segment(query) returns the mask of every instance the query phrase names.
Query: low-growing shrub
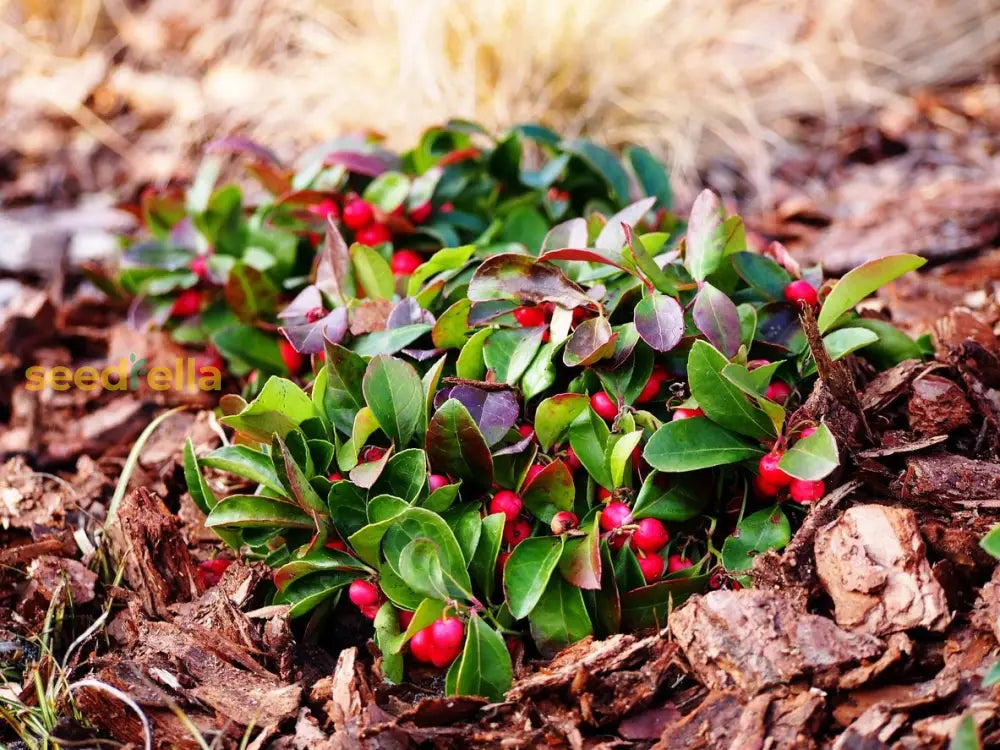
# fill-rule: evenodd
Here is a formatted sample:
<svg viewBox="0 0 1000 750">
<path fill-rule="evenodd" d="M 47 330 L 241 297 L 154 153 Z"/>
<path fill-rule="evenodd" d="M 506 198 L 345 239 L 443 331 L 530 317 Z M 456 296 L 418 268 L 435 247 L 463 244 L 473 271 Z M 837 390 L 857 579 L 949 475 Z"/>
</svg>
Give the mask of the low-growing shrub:
<svg viewBox="0 0 1000 750">
<path fill-rule="evenodd" d="M 776 244 L 766 254 L 749 251 L 739 217 L 725 217 L 717 197 L 706 190 L 695 202 L 683 237 L 668 235 L 653 215 L 656 198 L 647 198 L 606 217 L 596 212 L 555 225 L 535 247 L 470 244 L 440 248 L 401 281 L 375 249 L 347 243 L 332 223 L 310 282 L 282 314 L 285 333 L 300 352 L 317 355 L 318 374 L 307 389 L 276 375 L 264 381 L 253 401 L 226 396 L 222 421 L 236 432 L 235 442 L 199 459 L 188 443 L 184 463 L 190 492 L 222 539 L 245 556 L 263 560 L 274 569 L 274 602 L 290 605 L 292 615 L 328 616 L 343 594 L 372 620 L 386 679 L 401 681 L 408 661 L 447 669 L 446 691 L 500 699 L 512 680 L 509 649 L 516 640 L 547 655 L 582 638 L 663 624 L 670 608 L 703 589 L 746 585 L 755 555 L 783 547 L 841 459 L 829 427 L 793 417 L 817 375 L 801 317 L 809 307 L 829 359 L 857 356 L 880 368 L 923 353 L 925 342 L 916 342 L 889 324 L 854 312 L 855 304 L 890 280 L 923 263 L 917 256 L 891 256 L 863 265 L 832 285 L 815 269 L 802 269 Z M 245 477 L 246 492 L 216 499 L 201 470 L 207 467 Z M 361 325 L 383 299 L 382 327 Z"/>
</svg>

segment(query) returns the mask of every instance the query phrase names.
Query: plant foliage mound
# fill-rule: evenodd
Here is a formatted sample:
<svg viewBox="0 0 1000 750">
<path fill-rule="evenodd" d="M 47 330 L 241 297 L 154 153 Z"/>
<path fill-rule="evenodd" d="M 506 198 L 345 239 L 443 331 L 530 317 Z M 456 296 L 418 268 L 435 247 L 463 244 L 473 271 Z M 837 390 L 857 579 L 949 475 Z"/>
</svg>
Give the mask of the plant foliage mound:
<svg viewBox="0 0 1000 750">
<path fill-rule="evenodd" d="M 922 264 L 916 256 L 894 256 L 867 263 L 831 285 L 814 269 L 802 270 L 775 244 L 765 254 L 749 250 L 740 218 L 725 216 L 717 196 L 705 191 L 694 204 L 683 235 L 668 233 L 655 196 L 617 208 L 628 187 L 600 175 L 603 160 L 568 150 L 539 131 L 515 131 L 489 151 L 458 159 L 468 133 L 453 129 L 430 136 L 399 163 L 420 175 L 380 171 L 364 191 L 390 218 L 395 206 L 433 204 L 422 261 L 404 274 L 393 273 L 386 245 L 349 244 L 336 222 L 324 217 L 326 235 L 313 262 L 281 279 L 248 263 L 249 243 L 239 259 L 221 254 L 217 237 L 211 274 L 228 256 L 227 300 L 237 287 L 254 318 L 234 358 L 250 366 L 260 366 L 259 315 L 290 289 L 297 295 L 279 315 L 284 334 L 297 353 L 315 356 L 304 386 L 285 377 L 260 378 L 246 395 L 224 397 L 222 422 L 235 432 L 232 443 L 200 458 L 188 444 L 184 464 L 190 492 L 219 536 L 233 549 L 274 568 L 274 603 L 289 605 L 293 615 L 329 619 L 353 605 L 372 620 L 384 678 L 398 683 L 417 664 L 446 670 L 446 692 L 500 699 L 512 681 L 510 650 L 519 647 L 549 655 L 585 637 L 662 625 L 670 609 L 702 589 L 745 586 L 755 556 L 782 547 L 839 466 L 838 445 L 827 426 L 796 417 L 796 406 L 810 393 L 817 369 L 803 320 L 833 361 L 852 354 L 879 369 L 922 354 L 927 344 L 854 310 L 855 304 L 890 280 Z M 277 200 L 244 221 L 241 211 L 215 226 L 282 233 L 291 247 L 306 241 L 300 229 L 273 229 L 261 219 L 295 214 L 292 200 Z M 291 187 L 311 196 L 320 174 L 349 182 L 366 162 L 358 154 L 289 178 Z M 568 202 L 585 216 L 548 226 L 565 215 L 545 209 L 550 185 L 591 186 Z M 239 493 L 216 498 L 205 469 L 226 471 L 245 480 Z M 524 169 L 521 141 L 533 139 L 552 152 L 538 171 Z M 184 269 L 152 277 L 177 285 L 198 284 Z M 447 137 L 453 165 L 432 158 L 435 139 Z M 390 189 L 388 174 L 403 187 L 382 205 L 369 191 Z M 221 351 L 232 329 L 225 326 L 212 335 Z M 434 183 L 414 201 L 409 196 L 426 179 Z M 439 211 L 445 199 L 455 206 L 445 219 Z"/>
</svg>

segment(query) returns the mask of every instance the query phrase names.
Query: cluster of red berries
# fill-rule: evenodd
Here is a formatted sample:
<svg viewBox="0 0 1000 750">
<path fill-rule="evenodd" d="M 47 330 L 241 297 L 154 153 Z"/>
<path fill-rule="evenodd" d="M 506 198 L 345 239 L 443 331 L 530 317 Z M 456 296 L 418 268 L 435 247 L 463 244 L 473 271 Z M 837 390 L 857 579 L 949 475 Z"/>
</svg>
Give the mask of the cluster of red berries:
<svg viewBox="0 0 1000 750">
<path fill-rule="evenodd" d="M 500 490 L 495 493 L 490 502 L 489 509 L 489 514 L 503 513 L 505 517 L 505 523 L 502 538 L 508 545 L 515 546 L 531 535 L 531 524 L 519 516 L 523 508 L 523 502 L 517 494 L 509 490 Z"/>
<path fill-rule="evenodd" d="M 813 502 L 823 497 L 825 493 L 825 486 L 822 480 L 811 481 L 793 478 L 778 466 L 784 452 L 776 448 L 762 457 L 758 464 L 758 473 L 754 481 L 754 487 L 759 496 L 766 498 L 775 497 L 783 489 L 787 488 L 789 495 L 794 501 L 805 504 Z M 801 438 L 807 437 L 815 432 L 816 427 L 808 427 L 799 434 Z"/>
<path fill-rule="evenodd" d="M 375 209 L 371 204 L 359 197 L 352 197 L 345 201 L 342 214 L 342 222 L 353 231 L 357 242 L 373 247 L 393 240 L 392 233 L 388 225 L 377 221 Z M 393 273 L 397 275 L 411 275 L 423 262 L 422 256 L 414 250 L 402 249 L 393 253 L 390 264 Z M 408 218 L 415 224 L 423 223 L 429 218 L 433 210 L 429 201 L 409 211 Z M 401 216 L 405 209 L 401 204 L 393 213 Z"/>
<path fill-rule="evenodd" d="M 411 638 L 409 642 L 410 651 L 416 660 L 441 668 L 448 666 L 461 652 L 464 639 L 464 627 L 462 621 L 455 617 L 443 616 L 430 625 L 416 632 Z M 408 619 L 412 619 L 412 614 Z"/>
<path fill-rule="evenodd" d="M 609 535 L 609 544 L 614 548 L 619 550 L 627 540 L 632 549 L 639 553 L 639 565 L 646 583 L 653 583 L 662 577 L 665 567 L 663 558 L 659 553 L 671 539 L 666 527 L 660 520 L 653 518 L 644 518 L 635 523 L 630 507 L 621 501 L 612 501 L 607 503 L 601 515 L 600 525 Z M 682 569 L 688 565 L 681 565 L 682 558 L 678 555 L 678 560 L 674 561 L 674 569 Z"/>
</svg>

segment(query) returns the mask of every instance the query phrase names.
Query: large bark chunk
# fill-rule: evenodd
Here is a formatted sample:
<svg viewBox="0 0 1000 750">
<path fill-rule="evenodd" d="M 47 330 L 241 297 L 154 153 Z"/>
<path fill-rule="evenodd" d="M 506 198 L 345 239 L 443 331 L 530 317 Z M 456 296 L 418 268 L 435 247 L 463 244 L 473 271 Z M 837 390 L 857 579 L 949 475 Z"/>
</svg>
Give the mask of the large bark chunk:
<svg viewBox="0 0 1000 750">
<path fill-rule="evenodd" d="M 879 636 L 918 627 L 936 631 L 943 631 L 951 620 L 944 591 L 932 573 L 913 510 L 875 505 L 861 505 L 848 509 L 840 518 L 818 531 L 814 547 L 819 578 L 834 602 L 836 623 L 846 628 Z"/>
<path fill-rule="evenodd" d="M 669 617 L 669 626 L 697 677 L 710 688 L 720 690 L 735 686 L 750 695 L 810 675 L 818 686 L 835 684 L 841 671 L 864 661 L 877 658 L 885 648 L 879 640 L 871 636 L 846 632 L 829 619 L 804 613 L 793 606 L 790 600 L 773 591 L 757 590 L 728 591 L 720 590 L 692 599 Z"/>
<path fill-rule="evenodd" d="M 909 422 L 911 429 L 924 435 L 944 435 L 970 423 L 971 410 L 962 389 L 952 381 L 936 375 L 927 375 L 914 381 L 908 407 Z"/>
<path fill-rule="evenodd" d="M 940 453 L 923 456 L 915 456 L 907 459 L 905 472 L 896 483 L 893 488 L 903 500 L 936 508 L 942 512 L 954 510 L 961 507 L 1000 509 L 1000 464 L 992 461 L 978 461 L 957 455 Z"/>
</svg>

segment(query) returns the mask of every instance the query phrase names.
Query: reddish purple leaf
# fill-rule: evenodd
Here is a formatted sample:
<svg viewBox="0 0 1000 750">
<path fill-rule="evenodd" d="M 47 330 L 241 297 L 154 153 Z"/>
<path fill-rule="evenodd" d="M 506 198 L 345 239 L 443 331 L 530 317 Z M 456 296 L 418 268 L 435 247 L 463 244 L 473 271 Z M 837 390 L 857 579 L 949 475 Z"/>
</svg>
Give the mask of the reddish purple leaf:
<svg viewBox="0 0 1000 750">
<path fill-rule="evenodd" d="M 618 334 L 612 331 L 609 321 L 602 316 L 596 316 L 580 323 L 566 343 L 563 355 L 563 362 L 568 366 L 588 366 L 614 354 Z"/>
<path fill-rule="evenodd" d="M 708 283 L 704 283 L 696 296 L 692 311 L 692 316 L 696 326 L 716 348 L 728 358 L 733 357 L 739 349 L 741 341 L 741 329 L 739 315 L 736 306 L 728 296 Z"/>
<path fill-rule="evenodd" d="M 584 306 L 593 308 L 594 304 L 581 287 L 570 280 L 556 267 L 525 255 L 507 253 L 493 256 L 484 261 L 476 271 L 469 285 L 467 297 L 475 302 L 482 302 L 502 299 L 536 303 L 551 302 L 568 309 Z"/>
<path fill-rule="evenodd" d="M 342 305 L 345 305 L 347 300 L 354 296 L 354 287 L 352 273 L 352 262 L 348 246 L 332 217 L 328 217 L 327 231 L 323 245 L 318 256 L 315 279 L 315 284 L 319 290 L 329 295 Z"/>
<path fill-rule="evenodd" d="M 662 294 L 654 293 L 641 300 L 636 306 L 634 312 L 634 323 L 640 337 L 656 351 L 665 352 L 674 348 L 683 337 L 685 327 L 683 310 L 673 297 Z"/>
<path fill-rule="evenodd" d="M 607 265 L 617 268 L 630 273 L 630 270 L 602 254 L 598 250 L 567 248 L 545 251 L 539 258 L 540 261 L 561 260 L 572 260 L 583 261 Z"/>
</svg>

